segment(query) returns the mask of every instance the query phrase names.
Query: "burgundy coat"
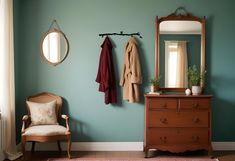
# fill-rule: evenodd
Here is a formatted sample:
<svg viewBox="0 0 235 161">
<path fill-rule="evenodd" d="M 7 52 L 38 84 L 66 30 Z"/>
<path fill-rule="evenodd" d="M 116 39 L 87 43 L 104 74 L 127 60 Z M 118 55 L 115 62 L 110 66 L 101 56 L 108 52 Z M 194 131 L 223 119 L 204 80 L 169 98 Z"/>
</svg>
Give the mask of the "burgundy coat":
<svg viewBox="0 0 235 161">
<path fill-rule="evenodd" d="M 113 103 L 117 103 L 117 99 L 116 86 L 114 69 L 112 57 L 112 45 L 108 37 L 108 35 L 101 46 L 102 50 L 101 51 L 99 63 L 98 74 L 97 72 L 96 82 L 100 84 L 99 87 L 99 91 L 104 92 L 105 94 L 105 104 Z"/>
</svg>

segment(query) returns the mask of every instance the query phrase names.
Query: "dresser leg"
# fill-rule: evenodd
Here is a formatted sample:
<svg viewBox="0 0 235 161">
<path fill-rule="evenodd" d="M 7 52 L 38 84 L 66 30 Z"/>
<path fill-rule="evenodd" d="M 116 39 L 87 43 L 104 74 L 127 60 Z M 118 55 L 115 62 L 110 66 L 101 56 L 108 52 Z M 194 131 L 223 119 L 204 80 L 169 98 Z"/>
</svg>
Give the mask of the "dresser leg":
<svg viewBox="0 0 235 161">
<path fill-rule="evenodd" d="M 213 150 L 211 146 L 208 150 L 208 156 L 211 158 L 213 158 Z"/>
<path fill-rule="evenodd" d="M 148 149 L 146 147 L 144 150 L 145 154 L 145 158 L 148 158 Z"/>
</svg>

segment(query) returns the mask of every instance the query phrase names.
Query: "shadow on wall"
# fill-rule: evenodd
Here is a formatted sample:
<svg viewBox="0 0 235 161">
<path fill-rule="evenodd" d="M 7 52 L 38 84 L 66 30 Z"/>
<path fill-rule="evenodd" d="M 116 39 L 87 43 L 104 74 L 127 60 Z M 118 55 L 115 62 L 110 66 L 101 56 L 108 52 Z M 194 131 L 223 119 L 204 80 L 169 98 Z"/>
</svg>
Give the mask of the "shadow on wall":
<svg viewBox="0 0 235 161">
<path fill-rule="evenodd" d="M 113 107 L 122 107 L 122 93 L 121 93 L 122 91 L 120 86 L 119 83 L 121 71 L 120 72 L 118 66 L 117 53 L 115 49 L 116 47 L 116 43 L 111 39 L 113 38 L 110 38 L 111 43 L 113 48 L 112 49 L 113 62 L 115 74 L 116 85 L 117 93 L 117 102 L 116 104 L 112 104 Z"/>
<path fill-rule="evenodd" d="M 144 93 L 145 95 L 144 90 L 147 85 L 148 87 L 148 79 L 144 79 L 149 77 L 149 70 L 147 65 L 146 54 L 143 49 L 142 46 L 141 40 L 140 42 L 139 39 L 136 38 L 136 39 L 138 43 L 139 57 L 141 66 L 142 74 L 142 79 L 143 77 L 142 84 L 140 86 L 140 103 L 143 104 L 144 104 Z"/>
<path fill-rule="evenodd" d="M 213 28 L 211 28 L 215 25 L 213 25 L 213 21 L 214 17 L 212 16 L 211 16 L 206 19 L 206 44 L 205 42 L 206 49 L 205 54 L 206 52 L 206 59 L 205 70 L 207 71 L 206 78 L 205 87 L 206 87 L 205 89 L 207 93 L 212 94 L 214 93 L 211 93 L 211 89 L 212 81 L 211 83 L 212 77 L 211 79 L 211 74 L 213 71 L 211 70 L 213 70 L 211 66 L 213 64 L 211 63 L 212 57 L 212 42 L 213 38 L 212 40 L 213 33 L 212 35 Z"/>
<path fill-rule="evenodd" d="M 214 97 L 212 102 L 212 140 L 214 141 L 234 141 L 234 140 L 233 136 L 235 136 L 235 124 L 234 126 L 235 119 L 234 115 L 235 105 L 235 99 L 233 102 L 222 99 L 215 97 Z"/>
<path fill-rule="evenodd" d="M 235 91 L 232 89 L 235 89 L 235 83 L 234 85 L 235 80 L 234 75 L 231 75 L 231 77 L 227 77 L 219 75 L 217 76 L 213 76 L 209 77 L 207 82 L 206 86 L 210 92 L 214 97 L 214 98 L 218 99 L 219 95 L 223 95 L 224 97 L 228 97 L 233 96 L 234 98 Z M 235 99 L 232 100 L 235 102 Z M 210 82 L 210 87 L 209 85 Z M 208 88 L 207 86 L 208 84 Z M 212 80 L 214 81 L 211 81 Z"/>
<path fill-rule="evenodd" d="M 230 89 L 235 89 L 235 83 L 234 85 L 235 79 L 233 78 L 229 78 L 218 76 L 214 77 L 210 77 L 211 81 L 209 89 L 210 89 L 210 94 L 214 95 L 213 96 L 212 101 L 212 135 L 213 133 L 212 140 L 215 141 L 234 141 L 233 136 L 235 136 L 235 124 L 234 126 L 235 119 L 234 115 L 235 107 L 235 99 L 231 100 L 229 97 L 234 97 L 235 92 Z M 219 96 L 226 96 L 224 99 Z M 221 92 L 220 89 L 224 89 Z M 227 96 L 228 98 L 226 99 Z"/>
<path fill-rule="evenodd" d="M 65 114 L 69 116 L 69 124 L 72 135 L 72 141 L 75 140 L 80 140 L 78 141 L 85 140 L 91 140 L 91 138 L 86 135 L 84 131 L 84 129 L 86 126 L 86 124 L 80 120 L 70 117 L 68 114 L 69 114 L 69 105 L 68 101 L 64 98 L 63 99 L 63 105 L 61 113 L 64 114 Z M 61 124 L 65 126 L 65 121 L 62 121 Z"/>
</svg>

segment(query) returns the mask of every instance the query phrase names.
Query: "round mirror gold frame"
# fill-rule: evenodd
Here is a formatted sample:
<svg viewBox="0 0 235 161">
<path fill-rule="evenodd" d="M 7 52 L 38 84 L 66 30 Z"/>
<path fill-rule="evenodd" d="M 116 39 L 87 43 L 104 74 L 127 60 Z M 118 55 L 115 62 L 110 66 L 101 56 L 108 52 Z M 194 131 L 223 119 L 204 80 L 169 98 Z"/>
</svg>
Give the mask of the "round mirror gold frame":
<svg viewBox="0 0 235 161">
<path fill-rule="evenodd" d="M 155 49 L 155 77 L 158 79 L 160 76 L 160 41 L 159 43 L 160 35 L 160 23 L 164 21 L 196 21 L 200 23 L 201 25 L 201 40 L 200 65 L 200 69 L 201 75 L 204 71 L 205 73 L 205 17 L 202 18 L 196 17 L 188 13 L 184 14 L 186 15 L 178 14 L 175 12 L 168 16 L 159 18 L 157 16 L 156 19 L 156 30 Z M 160 90 L 164 92 L 184 92 L 186 88 L 168 88 L 160 87 Z M 200 80 L 200 85 L 202 88 L 203 89 L 205 85 L 204 81 Z"/>
<path fill-rule="evenodd" d="M 68 40 L 63 32 L 57 29 L 54 28 L 45 33 L 42 39 L 40 46 L 41 51 L 41 55 L 43 58 L 47 63 L 55 66 L 63 62 L 67 56 L 69 51 L 69 45 Z M 45 56 L 46 54 L 45 50 L 44 52 L 44 47 L 43 45 L 45 41 L 49 41 L 47 40 L 46 40 L 50 34 L 56 34 L 60 35 L 63 40 L 64 44 L 64 51 L 60 51 L 62 50 L 58 51 L 61 53 L 57 53 L 58 54 L 62 55 L 62 57 L 57 61 L 52 61 Z M 61 52 L 63 52 L 62 54 Z"/>
</svg>

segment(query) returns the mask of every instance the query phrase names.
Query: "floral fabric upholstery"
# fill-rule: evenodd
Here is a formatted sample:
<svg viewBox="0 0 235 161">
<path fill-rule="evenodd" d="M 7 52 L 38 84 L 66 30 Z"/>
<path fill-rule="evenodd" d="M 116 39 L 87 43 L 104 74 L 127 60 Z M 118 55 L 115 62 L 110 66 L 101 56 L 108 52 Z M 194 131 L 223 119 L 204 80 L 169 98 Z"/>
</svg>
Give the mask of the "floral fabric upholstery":
<svg viewBox="0 0 235 161">
<path fill-rule="evenodd" d="M 54 100 L 54 101 L 46 103 L 38 103 L 27 101 L 26 102 L 28 106 L 30 111 L 31 121 L 31 125 L 48 125 L 59 124 L 57 123 L 56 110 L 56 100 Z"/>
</svg>

